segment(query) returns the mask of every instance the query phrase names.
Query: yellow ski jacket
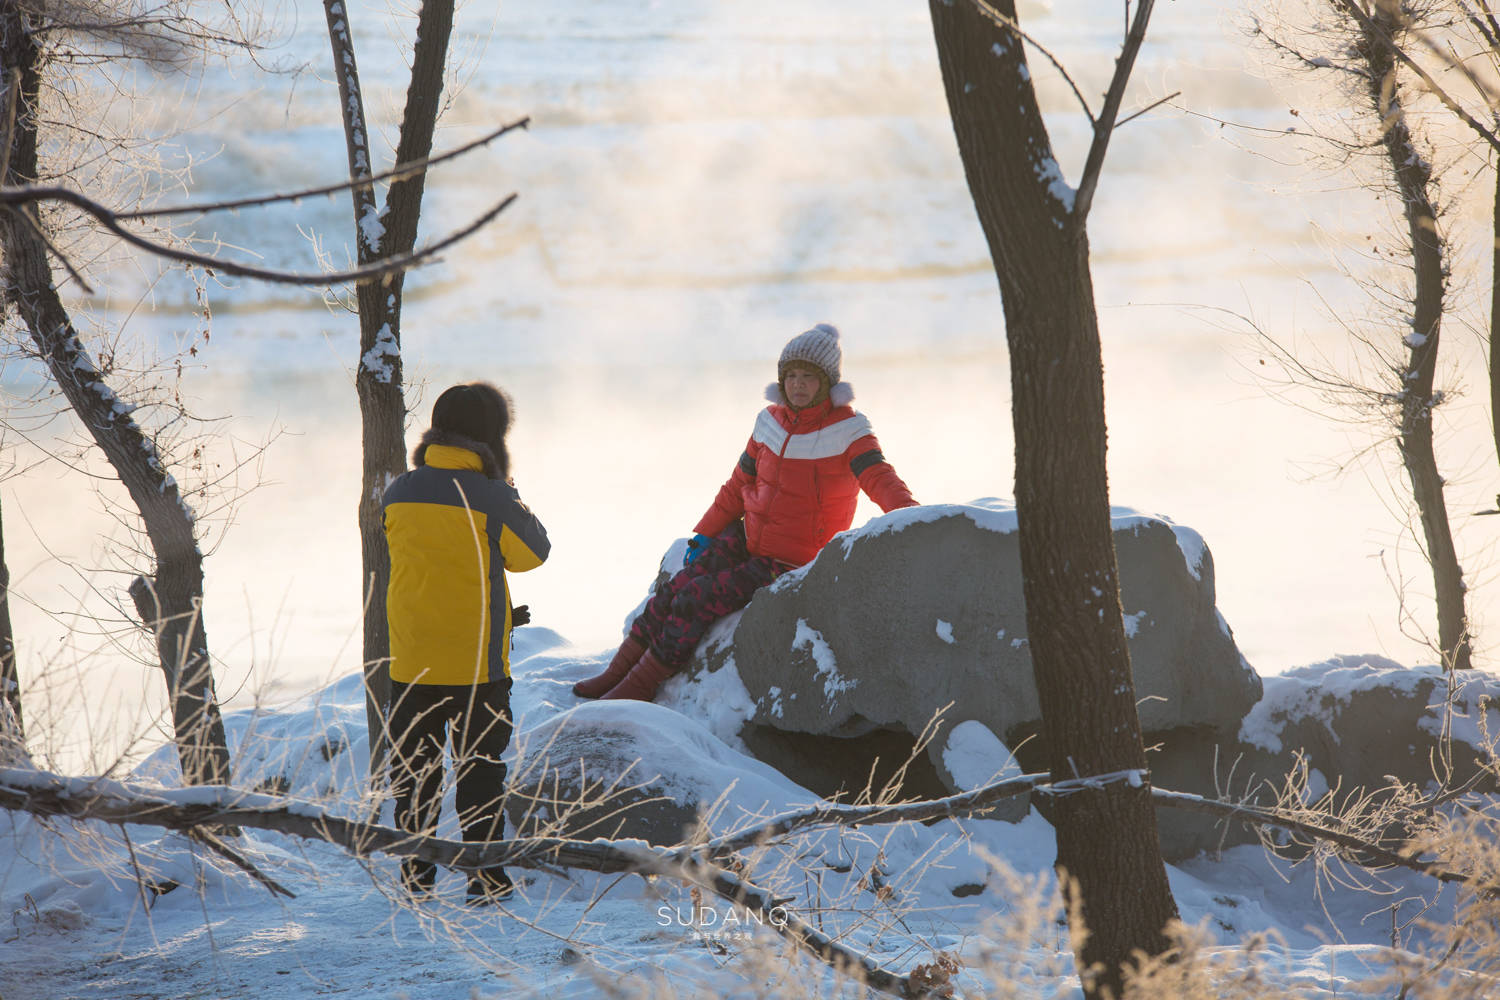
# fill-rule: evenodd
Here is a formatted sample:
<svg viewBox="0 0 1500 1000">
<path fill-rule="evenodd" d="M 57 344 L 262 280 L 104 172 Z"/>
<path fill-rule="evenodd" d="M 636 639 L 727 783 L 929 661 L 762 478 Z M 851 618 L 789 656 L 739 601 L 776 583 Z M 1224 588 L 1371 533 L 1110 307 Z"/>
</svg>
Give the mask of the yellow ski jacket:
<svg viewBox="0 0 1500 1000">
<path fill-rule="evenodd" d="M 488 464 L 461 437 L 444 444 L 438 437 L 418 452 L 418 466 L 397 478 L 383 495 L 384 523 L 391 564 L 387 609 L 392 681 L 442 685 L 470 685 L 509 676 L 511 606 L 505 571 L 524 572 L 542 565 L 551 549 L 544 527 L 521 500 L 513 484 L 487 476 Z"/>
</svg>

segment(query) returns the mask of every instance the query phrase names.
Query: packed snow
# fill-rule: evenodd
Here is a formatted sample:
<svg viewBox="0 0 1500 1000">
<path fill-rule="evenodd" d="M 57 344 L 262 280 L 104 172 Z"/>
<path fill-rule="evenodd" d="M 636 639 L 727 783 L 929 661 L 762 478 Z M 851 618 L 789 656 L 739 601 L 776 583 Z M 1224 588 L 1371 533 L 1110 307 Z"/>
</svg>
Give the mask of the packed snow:
<svg viewBox="0 0 1500 1000">
<path fill-rule="evenodd" d="M 743 955 L 776 936 L 767 919 L 669 880 L 549 869 L 523 872 L 522 892 L 500 910 L 465 908 L 459 873 L 440 876 L 437 899 L 412 906 L 396 888 L 396 860 L 382 855 L 360 860 L 325 844 L 250 828 L 234 841 L 236 852 L 295 897 L 278 896 L 195 841 L 150 826 L 86 824 L 0 813 L 0 898 L 12 916 L 0 947 L 0 988 L 6 1000 L 108 1000 L 137 995 L 167 1000 L 253 995 L 274 1000 L 330 994 L 430 1000 L 607 996 L 600 983 L 646 991 L 659 976 L 682 995 L 753 996 L 764 971 Z M 827 927 L 847 923 L 851 941 L 893 971 L 904 971 L 944 951 L 977 965 L 977 957 L 998 948 L 1037 997 L 1077 994 L 1066 941 L 1052 925 L 1017 945 L 1000 929 L 1022 904 L 1016 885 L 1024 884 L 1054 910 L 1053 830 L 1035 810 L 1017 824 L 978 818 L 809 832 L 775 849 L 775 864 L 798 875 L 784 883 L 787 912 L 833 904 L 817 918 Z M 720 790 L 713 810 L 721 832 L 815 804 L 817 797 L 716 735 L 700 711 L 719 692 L 736 701 L 733 665 L 696 681 L 674 680 L 657 703 L 578 703 L 569 686 L 601 668 L 611 650 L 582 654 L 546 628 L 520 628 L 515 635 L 513 764 L 554 727 L 598 722 L 635 731 L 642 774 L 691 774 L 694 787 Z M 1391 898 L 1318 883 L 1311 866 L 1289 864 L 1248 845 L 1169 867 L 1171 885 L 1186 922 L 1203 924 L 1225 950 L 1258 931 L 1275 936 L 1267 954 L 1282 984 L 1300 984 L 1308 997 L 1337 997 L 1386 968 L 1389 921 L 1366 918 Z M 364 818 L 367 743 L 361 678 L 352 675 L 292 704 L 226 714 L 238 785 L 254 802 L 289 795 L 303 814 Z M 942 756 L 959 784 L 975 788 L 1019 773 L 1004 746 L 981 724 L 969 722 L 954 728 Z M 206 791 L 175 789 L 175 752 L 164 747 L 133 773 L 99 787 L 117 793 L 125 782 L 179 803 L 200 800 Z M 1399 899 L 1437 892 L 1414 875 L 1384 876 Z M 438 836 L 457 838 L 450 789 Z M 959 974 L 959 990 L 984 992 L 978 968 Z M 804 983 L 832 982 L 820 966 Z"/>
</svg>

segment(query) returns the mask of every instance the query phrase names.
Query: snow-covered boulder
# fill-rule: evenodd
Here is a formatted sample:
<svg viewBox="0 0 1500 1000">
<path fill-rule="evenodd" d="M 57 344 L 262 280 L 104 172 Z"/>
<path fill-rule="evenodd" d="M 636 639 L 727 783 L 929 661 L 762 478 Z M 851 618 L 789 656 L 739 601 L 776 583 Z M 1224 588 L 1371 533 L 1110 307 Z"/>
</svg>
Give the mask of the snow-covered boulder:
<svg viewBox="0 0 1500 1000">
<path fill-rule="evenodd" d="M 1313 789 L 1341 782 L 1345 790 L 1355 787 L 1373 788 L 1387 784 L 1386 775 L 1424 787 L 1440 776 L 1434 773 L 1450 766 L 1452 783 L 1469 781 L 1489 758 L 1489 742 L 1500 736 L 1500 679 L 1484 671 L 1468 670 L 1450 677 L 1438 666 L 1405 667 L 1379 656 L 1343 656 L 1266 679 L 1264 697 L 1244 719 L 1237 735 L 1243 752 L 1267 754 L 1275 761 L 1285 761 L 1290 754 L 1302 753 L 1313 773 Z"/>
<path fill-rule="evenodd" d="M 1332 787 L 1373 789 L 1389 784 L 1390 778 L 1428 788 L 1444 778 L 1451 784 L 1464 784 L 1493 762 L 1493 743 L 1500 738 L 1500 678 L 1486 671 L 1470 670 L 1450 676 L 1438 666 L 1405 667 L 1379 656 L 1342 656 L 1265 679 L 1265 696 L 1246 717 L 1237 733 L 1241 773 L 1279 780 L 1300 755 L 1309 769 L 1308 794 L 1316 797 Z M 1493 775 L 1483 788 L 1493 788 Z"/>
<path fill-rule="evenodd" d="M 1332 791 L 1340 803 L 1358 789 L 1373 791 L 1390 785 L 1393 780 L 1432 790 L 1449 767 L 1448 782 L 1455 786 L 1478 776 L 1480 792 L 1495 790 L 1494 773 L 1482 773 L 1492 758 L 1491 742 L 1500 735 L 1500 677 L 1474 669 L 1450 678 L 1437 666 L 1406 667 L 1380 656 L 1343 656 L 1264 678 L 1264 695 L 1234 731 L 1181 730 L 1155 737 L 1161 748 L 1147 756 L 1156 786 L 1208 796 L 1246 797 L 1265 806 L 1273 804 L 1288 775 L 1296 772 L 1297 795 L 1310 805 Z M 1226 824 L 1197 814 L 1166 810 L 1160 811 L 1163 853 L 1170 858 L 1253 840 L 1255 834 L 1241 823 Z"/>
<path fill-rule="evenodd" d="M 743 828 L 769 816 L 810 805 L 818 798 L 770 767 L 728 746 L 699 723 L 661 706 L 644 702 L 592 702 L 555 716 L 518 736 L 508 783 L 506 812 L 515 834 L 641 840 L 660 845 L 678 844 L 702 823 L 715 834 Z"/>
<path fill-rule="evenodd" d="M 726 640 L 701 644 L 692 671 L 716 671 L 732 662 L 755 707 L 748 725 L 793 733 L 856 738 L 881 730 L 900 730 L 916 738 L 942 712 L 926 754 L 943 785 L 956 792 L 969 783 L 952 772 L 951 731 L 974 721 L 1011 749 L 1038 728 L 1040 713 L 1029 654 L 1014 507 L 986 499 L 970 505 L 927 506 L 891 512 L 836 538 L 811 563 L 778 579 L 751 602 Z M 1215 603 L 1213 561 L 1200 535 L 1162 518 L 1117 508 L 1113 524 L 1139 711 L 1145 732 L 1195 726 L 1233 729 L 1261 696 L 1260 680 L 1242 657 Z M 997 758 L 993 770 L 1000 773 L 1007 761 Z M 784 770 L 796 762 L 775 760 Z"/>
</svg>

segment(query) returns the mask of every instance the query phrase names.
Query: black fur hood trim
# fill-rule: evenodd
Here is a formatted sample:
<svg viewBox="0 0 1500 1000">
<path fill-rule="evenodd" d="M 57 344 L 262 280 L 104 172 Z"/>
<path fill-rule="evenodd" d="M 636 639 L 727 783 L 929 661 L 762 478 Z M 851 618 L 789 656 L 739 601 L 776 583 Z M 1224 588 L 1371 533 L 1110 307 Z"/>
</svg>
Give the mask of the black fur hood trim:
<svg viewBox="0 0 1500 1000">
<path fill-rule="evenodd" d="M 430 444 L 462 448 L 473 452 L 479 456 L 484 474 L 491 479 L 505 480 L 509 478 L 509 457 L 502 440 L 500 454 L 496 455 L 491 446 L 448 430 L 433 428 L 424 433 L 412 456 L 413 465 L 419 467 L 426 466 L 425 455 Z"/>
</svg>

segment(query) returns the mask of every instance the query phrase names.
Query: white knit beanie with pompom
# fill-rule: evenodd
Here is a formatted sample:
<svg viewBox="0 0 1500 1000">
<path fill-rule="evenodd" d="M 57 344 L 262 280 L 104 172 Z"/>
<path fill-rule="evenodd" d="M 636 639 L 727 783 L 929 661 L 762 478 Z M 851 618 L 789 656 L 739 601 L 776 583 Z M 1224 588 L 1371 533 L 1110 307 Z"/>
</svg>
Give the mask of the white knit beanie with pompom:
<svg viewBox="0 0 1500 1000">
<path fill-rule="evenodd" d="M 842 353 L 839 330 L 831 324 L 820 323 L 790 340 L 782 351 L 777 367 L 777 382 L 768 388 L 767 395 L 772 402 L 787 402 L 780 388 L 788 366 L 799 363 L 814 365 L 829 378 L 829 397 L 836 406 L 848 405 L 853 399 L 852 386 L 841 381 Z"/>
</svg>

